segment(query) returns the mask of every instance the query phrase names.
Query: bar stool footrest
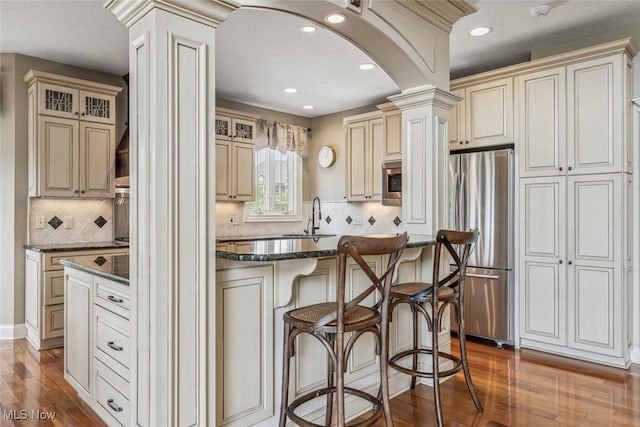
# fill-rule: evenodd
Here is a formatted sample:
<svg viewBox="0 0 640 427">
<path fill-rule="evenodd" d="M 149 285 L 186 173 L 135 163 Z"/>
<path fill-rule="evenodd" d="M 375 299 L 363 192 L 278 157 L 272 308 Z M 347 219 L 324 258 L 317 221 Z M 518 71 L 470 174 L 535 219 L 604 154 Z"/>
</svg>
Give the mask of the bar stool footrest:
<svg viewBox="0 0 640 427">
<path fill-rule="evenodd" d="M 302 418 L 294 412 L 299 406 L 312 400 L 330 394 L 336 393 L 336 387 L 328 387 L 307 393 L 297 398 L 288 405 L 286 409 L 287 416 L 295 423 L 300 426 L 307 427 L 327 427 L 323 424 L 316 424 Z M 354 395 L 369 402 L 374 405 L 374 414 L 365 420 L 353 421 L 345 424 L 345 427 L 365 427 L 373 425 L 379 419 L 384 415 L 383 404 L 381 400 L 374 396 L 361 390 L 356 389 L 349 387 L 344 388 L 345 395 Z"/>
<path fill-rule="evenodd" d="M 432 349 L 419 348 L 417 349 L 411 349 L 400 352 L 393 356 L 389 360 L 389 366 L 400 372 L 413 376 L 424 378 L 433 378 L 433 372 L 429 372 L 421 371 L 417 369 L 407 368 L 398 364 L 399 361 L 409 356 L 412 356 L 417 354 L 432 355 Z M 454 363 L 454 367 L 445 371 L 440 371 L 438 375 L 441 378 L 453 375 L 460 371 L 463 367 L 462 360 L 458 357 L 445 352 L 438 352 L 438 357 L 446 358 Z"/>
</svg>

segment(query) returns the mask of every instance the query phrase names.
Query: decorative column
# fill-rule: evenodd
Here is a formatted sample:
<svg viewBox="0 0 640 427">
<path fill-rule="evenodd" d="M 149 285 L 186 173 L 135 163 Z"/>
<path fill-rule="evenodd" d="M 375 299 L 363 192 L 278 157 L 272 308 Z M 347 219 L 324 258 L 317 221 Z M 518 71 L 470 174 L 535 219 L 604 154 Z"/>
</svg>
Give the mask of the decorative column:
<svg viewBox="0 0 640 427">
<path fill-rule="evenodd" d="M 137 343 L 137 360 L 132 360 L 131 403 L 131 426 L 200 426 L 215 425 L 215 318 L 210 314 L 215 312 L 215 159 L 213 122 L 215 114 L 215 28 L 234 9 L 229 4 L 215 1 L 197 2 L 144 0 L 140 1 L 113 0 L 104 5 L 129 27 L 131 174 L 131 214 L 132 218 L 130 283 L 132 299 L 131 306 L 132 343 Z"/>
<path fill-rule="evenodd" d="M 447 225 L 448 197 L 448 167 L 449 163 L 448 130 L 449 110 L 462 99 L 441 89 L 430 86 L 424 86 L 406 90 L 388 98 L 402 111 L 403 192 L 402 211 L 407 231 L 411 233 L 428 234 L 436 234 L 438 229 L 443 228 Z"/>
</svg>

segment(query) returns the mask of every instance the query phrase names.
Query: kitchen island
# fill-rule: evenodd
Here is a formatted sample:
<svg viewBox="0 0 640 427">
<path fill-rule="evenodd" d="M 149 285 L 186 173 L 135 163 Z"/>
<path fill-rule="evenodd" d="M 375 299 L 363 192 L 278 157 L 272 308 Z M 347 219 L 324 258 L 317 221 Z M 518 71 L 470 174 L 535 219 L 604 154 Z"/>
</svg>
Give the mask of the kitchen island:
<svg viewBox="0 0 640 427">
<path fill-rule="evenodd" d="M 219 239 L 216 248 L 216 315 L 217 425 L 238 426 L 242 425 L 277 426 L 280 399 L 283 328 L 282 316 L 285 311 L 313 304 L 334 300 L 337 278 L 337 246 L 340 236 L 309 237 L 262 236 L 255 239 L 245 237 Z M 296 356 L 292 359 L 290 399 L 326 384 L 326 354 L 321 345 L 311 337 L 300 336 L 296 345 Z M 435 240 L 433 236 L 412 234 L 399 262 L 394 282 L 431 280 L 433 247 Z M 345 383 L 373 394 L 377 393 L 379 361 L 375 354 L 373 337 L 365 335 L 354 346 L 345 375 Z M 407 307 L 399 307 L 393 314 L 390 341 L 391 354 L 410 348 L 412 344 L 411 314 Z M 368 287 L 370 283 L 355 261 L 347 260 L 346 285 L 347 298 Z M 323 424 L 325 399 L 302 406 L 300 412 L 306 419 Z M 409 388 L 411 377 L 392 371 L 389 378 L 391 396 L 396 395 Z M 347 417 L 354 417 L 371 408 L 368 403 L 351 399 L 346 402 Z M 384 270 L 387 260 L 385 256 L 370 256 L 364 258 L 378 274 Z M 448 324 L 443 327 L 439 341 L 441 350 L 448 351 L 450 344 Z M 420 361 L 424 369 L 430 369 L 430 361 L 425 359 Z M 426 333 L 421 331 L 423 345 L 429 346 Z M 449 260 L 442 260 L 445 272 Z"/>
</svg>

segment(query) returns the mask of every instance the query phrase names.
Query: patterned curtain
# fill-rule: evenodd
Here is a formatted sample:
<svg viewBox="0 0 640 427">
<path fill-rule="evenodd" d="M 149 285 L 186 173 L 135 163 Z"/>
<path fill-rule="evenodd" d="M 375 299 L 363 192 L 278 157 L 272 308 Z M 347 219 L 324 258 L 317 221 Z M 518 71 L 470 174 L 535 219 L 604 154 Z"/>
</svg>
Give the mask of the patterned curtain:
<svg viewBox="0 0 640 427">
<path fill-rule="evenodd" d="M 303 158 L 308 158 L 307 135 L 308 131 L 307 128 L 300 126 L 259 119 L 257 120 L 255 145 L 257 149 L 268 147 L 272 149 L 277 150 L 283 154 L 289 151 L 296 153 Z"/>
</svg>

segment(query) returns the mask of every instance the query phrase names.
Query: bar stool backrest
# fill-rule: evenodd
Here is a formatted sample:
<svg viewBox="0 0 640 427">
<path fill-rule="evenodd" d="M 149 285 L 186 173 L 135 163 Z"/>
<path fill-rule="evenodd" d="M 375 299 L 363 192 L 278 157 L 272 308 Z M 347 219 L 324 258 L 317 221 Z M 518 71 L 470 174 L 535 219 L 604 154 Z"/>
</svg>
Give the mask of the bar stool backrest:
<svg viewBox="0 0 640 427">
<path fill-rule="evenodd" d="M 338 255 L 338 278 L 336 298 L 337 302 L 337 310 L 324 316 L 314 324 L 314 328 L 322 326 L 337 320 L 338 330 L 343 323 L 345 315 L 366 299 L 369 295 L 378 293 L 379 297 L 376 302 L 371 308 L 378 310 L 382 306 L 388 302 L 393 274 L 402 252 L 406 245 L 408 237 L 406 232 L 397 236 L 383 237 L 352 236 L 346 235 L 340 239 L 337 247 Z M 356 262 L 371 282 L 370 286 L 349 301 L 345 301 L 346 273 L 346 263 L 349 256 Z M 369 255 L 388 255 L 389 257 L 386 270 L 378 277 L 363 257 Z"/>
<path fill-rule="evenodd" d="M 433 283 L 437 284 L 436 288 L 433 292 L 434 301 L 437 301 L 438 297 L 437 288 L 447 286 L 462 294 L 466 275 L 466 268 L 471 253 L 474 248 L 480 232 L 477 229 L 468 231 L 439 230 L 436 239 L 437 243 L 434 256 L 433 269 Z M 443 251 L 443 247 L 447 251 L 453 262 L 455 268 L 444 278 L 440 279 L 440 261 Z"/>
</svg>

